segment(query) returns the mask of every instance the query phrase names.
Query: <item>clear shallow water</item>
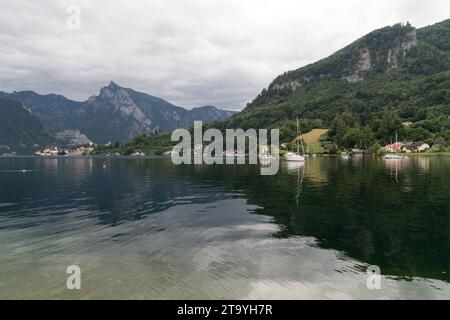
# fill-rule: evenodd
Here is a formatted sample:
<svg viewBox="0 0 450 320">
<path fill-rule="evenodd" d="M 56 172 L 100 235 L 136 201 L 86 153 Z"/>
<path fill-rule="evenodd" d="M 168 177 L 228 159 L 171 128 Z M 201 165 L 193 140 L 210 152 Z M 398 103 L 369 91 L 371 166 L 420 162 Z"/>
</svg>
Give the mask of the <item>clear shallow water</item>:
<svg viewBox="0 0 450 320">
<path fill-rule="evenodd" d="M 62 159 L 0 158 L 0 298 L 180 298 L 184 299 L 201 298 L 269 298 L 376 298 L 450 298 L 450 158 L 438 157 L 406 159 L 400 163 L 358 158 L 347 161 L 337 158 L 309 158 L 304 168 L 283 162 L 278 176 L 259 176 L 259 166 L 173 166 L 169 159 L 116 159 L 68 158 Z M 66 290 L 66 268 L 73 264 L 80 265 L 82 274 L 82 290 Z M 365 269 L 372 264 L 380 266 L 383 276 L 380 290 L 367 290 Z M 108 165 L 106 171 L 101 166 L 105 160 Z"/>
</svg>

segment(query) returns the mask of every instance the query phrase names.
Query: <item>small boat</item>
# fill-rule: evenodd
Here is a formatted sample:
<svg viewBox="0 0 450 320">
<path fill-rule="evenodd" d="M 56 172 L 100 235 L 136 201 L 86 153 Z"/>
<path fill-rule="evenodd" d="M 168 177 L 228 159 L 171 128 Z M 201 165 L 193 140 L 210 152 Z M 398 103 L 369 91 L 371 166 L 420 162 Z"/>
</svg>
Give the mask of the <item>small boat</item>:
<svg viewBox="0 0 450 320">
<path fill-rule="evenodd" d="M 304 162 L 305 161 L 305 157 L 299 154 L 293 153 L 291 152 L 287 152 L 285 156 L 286 161 L 300 162 Z"/>
<path fill-rule="evenodd" d="M 383 155 L 383 159 L 390 160 L 399 160 L 404 159 L 404 156 L 396 154 L 388 154 L 384 156 Z"/>
<path fill-rule="evenodd" d="M 285 158 L 286 161 L 299 162 L 304 162 L 305 160 L 305 154 L 302 136 L 301 136 L 299 128 L 299 122 L 297 117 L 297 151 L 296 153 L 290 152 L 286 153 Z M 302 151 L 303 151 L 303 155 L 300 155 L 299 148 L 299 140 L 301 141 Z"/>
</svg>

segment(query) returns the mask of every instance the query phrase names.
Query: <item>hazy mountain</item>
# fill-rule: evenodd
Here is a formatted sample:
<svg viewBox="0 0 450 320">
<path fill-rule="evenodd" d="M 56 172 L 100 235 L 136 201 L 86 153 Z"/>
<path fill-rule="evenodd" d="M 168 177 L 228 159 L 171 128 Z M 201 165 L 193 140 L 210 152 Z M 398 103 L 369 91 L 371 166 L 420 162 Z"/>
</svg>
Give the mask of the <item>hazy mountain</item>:
<svg viewBox="0 0 450 320">
<path fill-rule="evenodd" d="M 374 31 L 328 57 L 315 63 L 280 75 L 265 89 L 241 112 L 233 116 L 220 126 L 225 127 L 262 128 L 278 127 L 282 129 L 282 138 L 286 140 L 292 139 L 295 132 L 295 117 L 305 119 L 303 123 L 304 129 L 318 126 L 331 128 L 330 137 L 340 144 L 346 146 L 366 146 L 372 143 L 388 141 L 397 130 L 404 139 L 445 139 L 450 143 L 450 53 L 450 19 L 432 26 L 417 29 L 408 24 L 399 24 Z M 414 122 L 408 129 L 400 125 L 402 121 Z"/>
<path fill-rule="evenodd" d="M 211 106 L 196 108 L 188 110 L 170 103 L 162 99 L 127 88 L 121 87 L 113 82 L 107 86 L 103 87 L 97 95 L 90 97 L 87 101 L 81 102 L 72 101 L 62 96 L 53 94 L 47 95 L 40 95 L 31 91 L 25 91 L 10 93 L 0 93 L 0 97 L 20 101 L 25 105 L 41 120 L 45 127 L 61 140 L 69 143 L 82 142 L 91 140 L 96 143 L 105 143 L 109 141 L 126 141 L 140 133 L 146 132 L 165 131 L 188 126 L 192 124 L 194 120 L 200 120 L 206 123 L 226 119 L 234 113 Z"/>
<path fill-rule="evenodd" d="M 19 102 L 0 98 L 0 155 L 16 153 L 20 154 L 29 153 L 34 150 L 35 147 L 44 147 L 46 143 L 51 143 L 55 141 L 54 137 L 48 132 L 44 128 L 39 119 L 28 110 Z"/>
</svg>

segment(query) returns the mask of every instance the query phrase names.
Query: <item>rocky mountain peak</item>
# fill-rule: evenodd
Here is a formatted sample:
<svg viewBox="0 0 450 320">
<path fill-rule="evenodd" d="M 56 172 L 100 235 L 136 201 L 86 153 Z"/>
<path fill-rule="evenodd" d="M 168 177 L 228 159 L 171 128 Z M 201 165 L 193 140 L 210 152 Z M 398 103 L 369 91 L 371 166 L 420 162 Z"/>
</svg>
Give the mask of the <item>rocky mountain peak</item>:
<svg viewBox="0 0 450 320">
<path fill-rule="evenodd" d="M 116 84 L 115 82 L 111 81 L 110 81 L 109 85 L 101 88 L 98 97 L 102 98 L 103 99 L 112 99 L 117 93 L 123 89 L 123 88 Z"/>
<path fill-rule="evenodd" d="M 192 125 L 193 121 L 200 120 L 205 123 L 214 121 L 227 119 L 233 113 L 225 110 L 220 110 L 214 107 L 198 108 L 190 110 L 177 106 L 157 97 L 128 88 L 124 88 L 112 81 L 107 85 L 101 88 L 98 94 L 91 96 L 87 101 L 76 102 L 54 94 L 48 95 L 40 95 L 31 91 L 8 93 L 0 92 L 0 96 L 17 101 L 26 106 L 30 112 L 39 119 L 48 131 L 53 135 L 53 139 L 57 139 L 63 143 L 72 144 L 83 143 L 89 140 L 95 143 L 105 143 L 109 141 L 117 141 L 124 142 L 141 133 L 158 130 L 167 131 Z"/>
<path fill-rule="evenodd" d="M 116 89 L 121 88 L 120 86 L 115 83 L 115 82 L 111 80 L 108 86 L 110 89 Z"/>
</svg>

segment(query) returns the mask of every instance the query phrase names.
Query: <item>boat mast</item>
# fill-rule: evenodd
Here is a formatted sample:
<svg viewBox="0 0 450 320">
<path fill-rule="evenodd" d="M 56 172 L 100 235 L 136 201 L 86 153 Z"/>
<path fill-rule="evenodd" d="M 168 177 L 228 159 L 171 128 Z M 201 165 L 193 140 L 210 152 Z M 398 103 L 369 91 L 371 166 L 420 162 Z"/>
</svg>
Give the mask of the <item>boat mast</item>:
<svg viewBox="0 0 450 320">
<path fill-rule="evenodd" d="M 396 136 L 395 149 L 395 154 L 397 155 L 398 140 L 398 132 L 396 132 Z"/>
<path fill-rule="evenodd" d="M 296 120 L 297 120 L 297 154 L 299 154 L 299 140 L 298 142 L 299 136 L 299 123 L 298 116 Z"/>
<path fill-rule="evenodd" d="M 301 144 L 302 148 L 303 155 L 305 155 L 305 151 L 303 142 L 303 138 L 302 138 L 300 129 L 299 128 L 299 121 L 297 116 L 297 154 L 299 154 L 299 145 L 298 140 L 300 139 Z"/>
</svg>

